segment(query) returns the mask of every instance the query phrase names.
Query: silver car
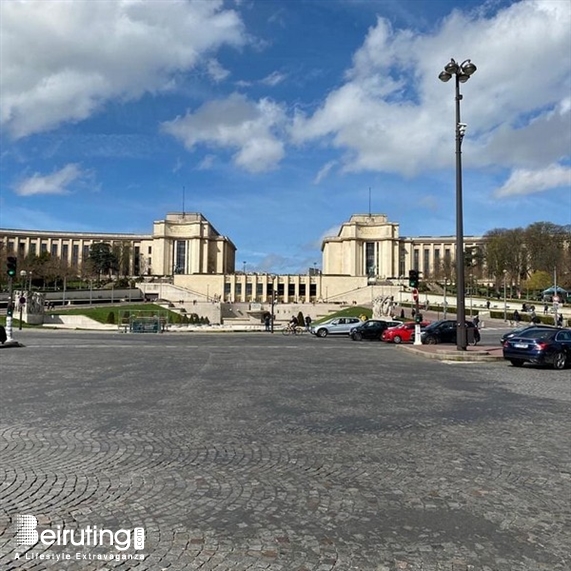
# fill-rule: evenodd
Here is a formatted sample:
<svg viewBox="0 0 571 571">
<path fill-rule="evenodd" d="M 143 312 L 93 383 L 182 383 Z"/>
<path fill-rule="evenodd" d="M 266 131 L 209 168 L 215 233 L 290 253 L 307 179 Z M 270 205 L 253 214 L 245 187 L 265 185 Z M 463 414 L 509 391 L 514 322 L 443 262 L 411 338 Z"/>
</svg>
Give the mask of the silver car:
<svg viewBox="0 0 571 571">
<path fill-rule="evenodd" d="M 362 323 L 360 319 L 356 317 L 337 317 L 324 322 L 313 325 L 310 329 L 311 333 L 319 337 L 325 337 L 328 335 L 348 335 L 351 329 Z"/>
</svg>

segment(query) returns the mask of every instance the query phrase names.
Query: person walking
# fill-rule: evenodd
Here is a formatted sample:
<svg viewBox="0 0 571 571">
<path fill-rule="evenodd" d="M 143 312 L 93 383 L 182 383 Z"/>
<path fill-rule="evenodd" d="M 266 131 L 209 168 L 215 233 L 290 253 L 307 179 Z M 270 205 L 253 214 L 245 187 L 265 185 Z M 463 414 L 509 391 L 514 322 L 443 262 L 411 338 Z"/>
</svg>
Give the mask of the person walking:
<svg viewBox="0 0 571 571">
<path fill-rule="evenodd" d="M 513 314 L 513 322 L 515 323 L 516 327 L 518 326 L 521 320 L 521 317 L 519 313 L 516 308 Z"/>
</svg>

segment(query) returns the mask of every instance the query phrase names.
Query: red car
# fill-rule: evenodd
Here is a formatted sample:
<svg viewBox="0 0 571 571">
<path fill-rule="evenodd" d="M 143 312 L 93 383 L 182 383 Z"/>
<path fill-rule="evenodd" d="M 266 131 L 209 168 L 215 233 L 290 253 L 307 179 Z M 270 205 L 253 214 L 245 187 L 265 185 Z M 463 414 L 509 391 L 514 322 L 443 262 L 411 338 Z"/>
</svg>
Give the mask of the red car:
<svg viewBox="0 0 571 571">
<path fill-rule="evenodd" d="M 382 335 L 382 341 L 393 342 L 396 344 L 403 343 L 409 343 L 414 332 L 415 328 L 415 322 L 406 322 L 399 326 L 389 328 L 384 331 Z M 424 321 L 420 323 L 421 329 L 427 326 L 430 322 Z"/>
</svg>

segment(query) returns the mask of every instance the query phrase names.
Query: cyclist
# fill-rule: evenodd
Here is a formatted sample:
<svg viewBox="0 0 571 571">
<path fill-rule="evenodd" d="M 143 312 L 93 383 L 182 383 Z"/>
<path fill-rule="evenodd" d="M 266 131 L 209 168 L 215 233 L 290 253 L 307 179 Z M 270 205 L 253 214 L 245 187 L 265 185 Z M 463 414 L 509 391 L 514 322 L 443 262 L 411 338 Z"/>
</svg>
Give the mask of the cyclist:
<svg viewBox="0 0 571 571">
<path fill-rule="evenodd" d="M 296 316 L 292 316 L 292 317 L 289 322 L 289 327 L 295 332 L 298 325 L 298 320 Z"/>
</svg>

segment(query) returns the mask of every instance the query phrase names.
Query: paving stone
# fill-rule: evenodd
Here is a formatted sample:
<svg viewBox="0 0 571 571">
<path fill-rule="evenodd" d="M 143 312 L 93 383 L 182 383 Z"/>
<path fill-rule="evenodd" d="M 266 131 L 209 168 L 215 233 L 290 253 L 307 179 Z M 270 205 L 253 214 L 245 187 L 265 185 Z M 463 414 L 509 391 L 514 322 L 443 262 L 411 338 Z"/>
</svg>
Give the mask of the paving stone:
<svg viewBox="0 0 571 571">
<path fill-rule="evenodd" d="M 571 387 L 569 372 L 531 368 L 515 369 L 502 362 L 459 364 L 430 361 L 388 345 L 352 342 L 346 339 L 287 338 L 260 334 L 131 336 L 103 333 L 25 331 L 22 350 L 2 352 L 0 392 L 0 570 L 98 570 L 107 569 L 231 571 L 568 571 L 571 567 L 571 453 L 569 448 Z M 145 527 L 144 561 L 126 561 L 14 559 L 17 514 L 34 514 L 41 528 L 81 529 L 89 525 L 109 529 Z M 118 553 L 106 547 L 72 549 L 74 554 Z M 70 547 L 54 546 L 47 549 L 35 546 L 30 553 L 63 553 Z"/>
</svg>

